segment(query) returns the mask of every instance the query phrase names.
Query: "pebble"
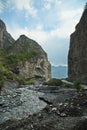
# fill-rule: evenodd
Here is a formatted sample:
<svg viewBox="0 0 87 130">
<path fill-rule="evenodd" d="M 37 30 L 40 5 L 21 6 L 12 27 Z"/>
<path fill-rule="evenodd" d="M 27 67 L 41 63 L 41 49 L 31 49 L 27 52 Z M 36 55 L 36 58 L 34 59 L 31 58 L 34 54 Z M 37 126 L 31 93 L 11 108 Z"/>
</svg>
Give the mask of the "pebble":
<svg viewBox="0 0 87 130">
<path fill-rule="evenodd" d="M 57 108 L 53 107 L 55 108 L 52 108 L 52 111 L 57 111 Z"/>
<path fill-rule="evenodd" d="M 61 113 L 60 116 L 62 117 L 66 117 L 66 114 L 65 113 Z"/>
</svg>

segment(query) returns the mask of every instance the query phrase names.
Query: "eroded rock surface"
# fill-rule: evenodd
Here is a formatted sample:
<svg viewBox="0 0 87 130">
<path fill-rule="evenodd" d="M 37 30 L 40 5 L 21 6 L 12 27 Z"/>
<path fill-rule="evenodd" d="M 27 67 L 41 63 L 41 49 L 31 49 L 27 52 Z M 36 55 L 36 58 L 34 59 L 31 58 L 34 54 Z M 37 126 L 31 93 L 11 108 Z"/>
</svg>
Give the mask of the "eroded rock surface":
<svg viewBox="0 0 87 130">
<path fill-rule="evenodd" d="M 35 83 L 39 84 L 45 81 L 48 81 L 51 77 L 51 66 L 48 60 L 47 54 L 46 53 L 39 44 L 35 41 L 31 39 L 24 35 L 22 35 L 16 40 L 13 39 L 11 35 L 7 32 L 5 23 L 1 20 L 0 21 L 0 51 L 1 53 L 0 58 L 2 66 L 3 66 L 4 63 L 7 70 L 8 69 L 14 73 L 21 78 L 32 78 Z"/>
<path fill-rule="evenodd" d="M 46 106 L 46 103 L 40 100 L 39 101 L 39 96 L 42 96 L 44 93 L 39 92 L 28 89 L 27 87 L 23 88 L 17 88 L 18 86 L 18 84 L 14 82 L 13 83 L 7 82 L 5 82 L 4 88 L 2 90 L 0 97 L 0 123 L 4 122 L 8 120 L 13 120 L 11 119 L 15 120 L 22 119 L 28 117 L 28 116 L 38 112 Z"/>
<path fill-rule="evenodd" d="M 25 85 L 27 86 L 21 85 L 20 87 L 22 88 L 17 88 L 19 85 L 16 83 L 12 83 L 11 85 L 8 81 L 6 84 L 5 82 L 5 88 L 3 88 L 0 98 L 1 99 L 0 108 L 0 130 L 84 130 L 82 129 L 86 130 L 86 123 L 85 123 L 87 119 L 87 91 L 85 91 L 81 93 L 77 93 L 76 90 L 72 89 L 67 89 L 61 88 L 57 86 L 55 87 L 54 85 L 54 89 L 50 85 L 49 87 L 45 86 L 31 86 Z M 12 90 L 10 88 L 11 86 Z M 13 84 L 13 89 L 12 87 Z M 8 85 L 9 83 L 9 87 Z M 7 84 L 7 88 L 6 86 Z"/>
<path fill-rule="evenodd" d="M 87 83 L 87 8 L 85 8 L 85 9 L 80 20 L 75 29 L 75 31 L 72 35 L 71 33 L 70 43 L 70 47 L 68 57 L 68 72 L 69 80 L 75 80 L 76 78 L 81 80 L 83 83 Z"/>
</svg>

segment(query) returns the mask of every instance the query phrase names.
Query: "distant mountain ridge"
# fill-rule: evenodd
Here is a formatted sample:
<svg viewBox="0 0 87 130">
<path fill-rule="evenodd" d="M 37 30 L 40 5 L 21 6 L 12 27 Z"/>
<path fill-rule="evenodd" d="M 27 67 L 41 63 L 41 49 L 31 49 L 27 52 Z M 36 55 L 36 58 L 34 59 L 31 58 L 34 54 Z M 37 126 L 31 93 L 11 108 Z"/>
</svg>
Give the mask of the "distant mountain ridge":
<svg viewBox="0 0 87 130">
<path fill-rule="evenodd" d="M 53 78 L 59 78 L 57 79 L 66 78 L 67 77 L 67 73 L 68 67 L 66 66 L 51 66 L 51 73 Z"/>
</svg>

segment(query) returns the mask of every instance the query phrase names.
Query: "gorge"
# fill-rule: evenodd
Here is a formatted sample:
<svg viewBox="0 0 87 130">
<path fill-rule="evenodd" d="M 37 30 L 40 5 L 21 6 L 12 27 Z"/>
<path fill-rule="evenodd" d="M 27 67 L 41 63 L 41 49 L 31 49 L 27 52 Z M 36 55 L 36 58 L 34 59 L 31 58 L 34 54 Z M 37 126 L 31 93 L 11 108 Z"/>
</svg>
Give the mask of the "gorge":
<svg viewBox="0 0 87 130">
<path fill-rule="evenodd" d="M 60 85 L 54 85 L 53 83 L 49 85 L 45 84 L 41 84 L 45 81 L 48 81 L 51 77 L 51 67 L 47 57 L 47 55 L 38 43 L 32 40 L 24 35 L 22 35 L 15 41 L 7 31 L 5 25 L 1 19 L 0 24 L 0 87 L 3 86 L 0 91 L 0 130 L 87 130 L 87 89 L 82 88 L 80 87 L 78 92 L 78 86 L 65 83 L 61 79 L 54 80 Z M 68 81 L 74 81 L 79 78 L 83 83 L 87 83 L 87 26 L 87 9 L 85 8 L 80 21 L 76 26 L 76 30 L 71 36 L 69 53 L 68 58 Z"/>
</svg>

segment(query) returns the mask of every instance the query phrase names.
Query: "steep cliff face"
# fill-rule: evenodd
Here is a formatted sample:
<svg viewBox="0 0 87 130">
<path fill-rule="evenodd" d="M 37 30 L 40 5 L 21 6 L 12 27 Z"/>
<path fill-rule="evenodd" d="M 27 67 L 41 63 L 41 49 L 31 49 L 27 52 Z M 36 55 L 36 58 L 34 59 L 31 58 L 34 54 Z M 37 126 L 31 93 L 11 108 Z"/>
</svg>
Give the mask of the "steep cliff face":
<svg viewBox="0 0 87 130">
<path fill-rule="evenodd" d="M 6 30 L 6 27 L 3 21 L 0 20 L 0 49 L 1 49 L 5 50 L 6 60 L 7 65 L 8 69 L 14 73 L 18 76 L 24 78 L 33 78 L 35 82 L 41 81 L 39 82 L 41 82 L 49 80 L 51 76 L 51 66 L 48 60 L 46 52 L 44 51 L 38 43 L 33 40 L 29 38 L 24 35 L 22 35 L 15 41 L 11 36 Z"/>
<path fill-rule="evenodd" d="M 38 80 L 42 82 L 42 81 L 46 81 L 50 79 L 51 75 L 51 73 L 50 75 L 51 69 L 50 64 L 48 60 L 47 55 L 38 43 L 31 39 L 30 39 L 24 35 L 21 35 L 11 48 L 10 50 L 9 48 L 9 54 L 10 52 L 11 56 L 15 56 L 17 57 L 19 61 L 16 64 L 16 68 L 13 64 L 13 70 L 18 69 L 19 71 L 19 75 L 25 78 L 29 78 L 34 77 L 36 81 Z"/>
<path fill-rule="evenodd" d="M 12 45 L 14 42 L 15 41 L 9 33 L 7 32 L 5 24 L 1 19 L 0 22 L 0 48 L 4 48 L 5 49 Z"/>
<path fill-rule="evenodd" d="M 76 29 L 74 33 L 72 35 L 71 33 L 70 43 L 70 47 L 68 57 L 68 76 L 70 80 L 75 80 L 77 78 L 81 80 L 82 82 L 87 83 L 87 9 L 86 7 L 79 22 L 76 27 Z"/>
</svg>

